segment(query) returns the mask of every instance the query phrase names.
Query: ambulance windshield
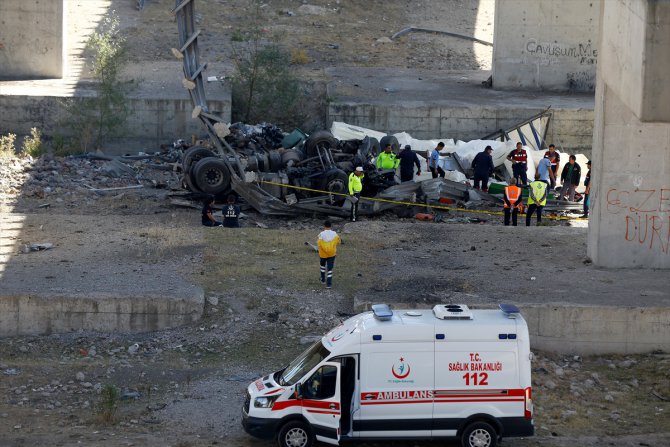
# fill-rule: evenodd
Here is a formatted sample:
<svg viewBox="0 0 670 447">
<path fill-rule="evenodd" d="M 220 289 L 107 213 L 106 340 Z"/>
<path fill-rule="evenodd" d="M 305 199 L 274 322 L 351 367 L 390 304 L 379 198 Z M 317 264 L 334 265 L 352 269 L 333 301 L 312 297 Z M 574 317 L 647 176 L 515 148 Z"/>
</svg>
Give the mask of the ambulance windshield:
<svg viewBox="0 0 670 447">
<path fill-rule="evenodd" d="M 280 376 L 278 382 L 282 386 L 288 386 L 293 385 L 307 373 L 317 365 L 330 354 L 330 353 L 319 340 L 305 351 L 288 365 L 284 370 Z"/>
</svg>

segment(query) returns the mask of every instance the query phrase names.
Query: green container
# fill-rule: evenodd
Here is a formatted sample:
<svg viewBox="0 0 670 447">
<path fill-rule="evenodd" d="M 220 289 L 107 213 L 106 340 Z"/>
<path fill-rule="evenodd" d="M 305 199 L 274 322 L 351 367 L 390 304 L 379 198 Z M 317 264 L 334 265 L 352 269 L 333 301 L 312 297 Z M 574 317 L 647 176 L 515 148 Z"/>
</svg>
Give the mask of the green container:
<svg viewBox="0 0 670 447">
<path fill-rule="evenodd" d="M 289 149 L 292 148 L 307 138 L 307 135 L 300 130 L 299 128 L 295 128 L 291 133 L 286 135 L 282 140 L 281 144 L 283 148 Z"/>
</svg>

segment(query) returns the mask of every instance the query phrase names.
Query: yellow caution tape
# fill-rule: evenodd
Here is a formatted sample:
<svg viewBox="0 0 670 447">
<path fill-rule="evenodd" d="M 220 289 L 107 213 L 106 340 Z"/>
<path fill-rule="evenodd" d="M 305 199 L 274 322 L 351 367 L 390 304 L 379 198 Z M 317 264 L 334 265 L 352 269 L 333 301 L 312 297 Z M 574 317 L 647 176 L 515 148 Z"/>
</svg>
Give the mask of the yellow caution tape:
<svg viewBox="0 0 670 447">
<path fill-rule="evenodd" d="M 364 199 L 369 201 L 389 203 L 398 205 L 417 206 L 425 206 L 434 209 L 452 211 L 457 211 L 469 213 L 492 215 L 504 216 L 504 212 L 481 210 L 465 209 L 467 208 L 450 207 L 439 205 L 430 205 L 412 202 L 408 202 L 386 199 L 375 197 L 365 197 L 361 196 L 360 199 Z M 259 180 L 255 183 L 259 183 L 295 189 L 298 190 L 320 193 L 326 195 L 331 195 L 347 197 L 350 194 L 332 192 L 310 188 L 274 182 Z M 573 218 L 562 216 L 544 216 L 542 217 L 551 220 L 587 220 L 583 218 Z"/>
</svg>

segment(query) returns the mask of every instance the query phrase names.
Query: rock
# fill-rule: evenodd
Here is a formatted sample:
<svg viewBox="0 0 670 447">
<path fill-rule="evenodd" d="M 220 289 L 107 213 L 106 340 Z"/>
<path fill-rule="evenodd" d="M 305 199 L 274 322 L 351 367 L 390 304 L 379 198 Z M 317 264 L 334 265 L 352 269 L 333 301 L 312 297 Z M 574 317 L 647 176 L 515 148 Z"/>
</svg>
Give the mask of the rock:
<svg viewBox="0 0 670 447">
<path fill-rule="evenodd" d="M 212 305 L 213 306 L 217 306 L 219 302 L 218 297 L 214 296 L 209 296 L 207 299 L 208 303 Z"/>
<path fill-rule="evenodd" d="M 385 36 L 377 39 L 376 38 L 376 42 L 379 43 L 392 43 L 392 40 L 388 37 Z"/>
<path fill-rule="evenodd" d="M 84 382 L 80 385 L 82 385 L 82 387 L 87 388 L 92 388 L 93 386 L 94 385 L 90 382 Z"/>
<path fill-rule="evenodd" d="M 298 14 L 303 15 L 321 15 L 319 16 L 325 15 L 329 13 L 328 9 L 324 7 L 315 5 L 303 4 L 297 10 Z"/>
<path fill-rule="evenodd" d="M 304 336 L 300 338 L 300 344 L 310 344 L 315 342 L 321 340 L 322 336 L 316 335 L 307 335 L 309 336 Z"/>
<path fill-rule="evenodd" d="M 85 375 L 82 371 L 76 373 L 75 377 L 77 381 L 82 382 L 85 380 Z"/>
<path fill-rule="evenodd" d="M 6 375 L 17 375 L 19 374 L 19 370 L 15 368 L 8 368 L 3 370 L 3 374 Z"/>
<path fill-rule="evenodd" d="M 614 397 L 609 393 L 607 393 L 604 398 L 605 400 L 609 402 L 613 402 L 614 401 Z"/>
<path fill-rule="evenodd" d="M 569 418 L 577 414 L 578 413 L 574 410 L 565 410 L 561 413 L 561 417 L 565 419 Z"/>
<path fill-rule="evenodd" d="M 25 353 L 29 352 L 29 348 L 27 346 L 23 345 L 19 347 L 19 351 L 23 353 Z"/>
<path fill-rule="evenodd" d="M 130 354 L 136 354 L 139 350 L 139 344 L 135 343 L 127 348 L 127 352 Z"/>
<path fill-rule="evenodd" d="M 564 369 L 560 367 L 556 367 L 554 372 L 557 377 L 563 377 L 565 374 Z"/>
<path fill-rule="evenodd" d="M 557 386 L 557 384 L 551 380 L 547 380 L 544 385 L 547 389 L 552 390 L 556 388 Z"/>
</svg>

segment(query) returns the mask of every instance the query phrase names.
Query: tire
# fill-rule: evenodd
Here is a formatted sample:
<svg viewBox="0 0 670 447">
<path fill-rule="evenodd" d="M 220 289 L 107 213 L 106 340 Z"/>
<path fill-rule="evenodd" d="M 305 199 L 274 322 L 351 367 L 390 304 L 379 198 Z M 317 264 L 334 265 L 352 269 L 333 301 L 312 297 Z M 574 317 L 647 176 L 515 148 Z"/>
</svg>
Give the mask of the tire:
<svg viewBox="0 0 670 447">
<path fill-rule="evenodd" d="M 338 140 L 333 136 L 331 132 L 326 130 L 322 130 L 310 135 L 304 143 L 304 147 L 307 157 L 318 156 L 317 147 L 318 146 L 326 147 L 332 149 L 336 148 L 338 144 Z"/>
<path fill-rule="evenodd" d="M 199 161 L 193 168 L 193 179 L 196 186 L 203 192 L 216 195 L 224 193 L 230 190 L 230 183 L 231 177 L 229 169 L 225 161 L 217 157 L 208 157 Z"/>
<path fill-rule="evenodd" d="M 288 163 L 292 161 L 294 165 L 302 160 L 302 153 L 296 150 L 289 150 L 285 152 L 284 152 L 281 157 L 281 162 L 282 166 L 286 166 Z"/>
<path fill-rule="evenodd" d="M 485 422 L 473 422 L 465 428 L 461 436 L 461 443 L 462 447 L 496 447 L 497 443 L 497 434 L 494 428 L 489 424 Z"/>
<path fill-rule="evenodd" d="M 276 150 L 269 151 L 268 157 L 269 159 L 269 168 L 270 172 L 278 172 L 282 167 L 282 156 L 277 150 Z"/>
<path fill-rule="evenodd" d="M 370 153 L 371 153 L 373 157 L 377 157 L 381 151 L 381 146 L 380 141 L 373 137 L 370 137 Z"/>
<path fill-rule="evenodd" d="M 290 421 L 281 428 L 278 434 L 278 442 L 281 447 L 311 447 L 314 442 L 314 436 L 310 428 L 306 423 L 299 421 Z"/>
<path fill-rule="evenodd" d="M 193 146 L 185 151 L 182 159 L 182 163 L 183 171 L 186 175 L 195 164 L 202 159 L 208 157 L 215 157 L 216 155 L 214 152 L 201 146 Z"/>
<path fill-rule="evenodd" d="M 339 169 L 334 169 L 327 172 L 325 176 L 325 180 L 322 182 L 321 189 L 333 193 L 337 193 L 346 194 L 348 187 L 348 175 L 343 171 Z M 342 196 L 336 196 L 336 199 L 338 199 Z"/>
<path fill-rule="evenodd" d="M 388 136 L 383 137 L 379 143 L 380 143 L 381 150 L 386 147 L 387 143 L 392 145 L 392 152 L 396 154 L 400 153 L 399 152 L 399 143 L 396 137 L 391 135 L 386 135 Z"/>
</svg>

